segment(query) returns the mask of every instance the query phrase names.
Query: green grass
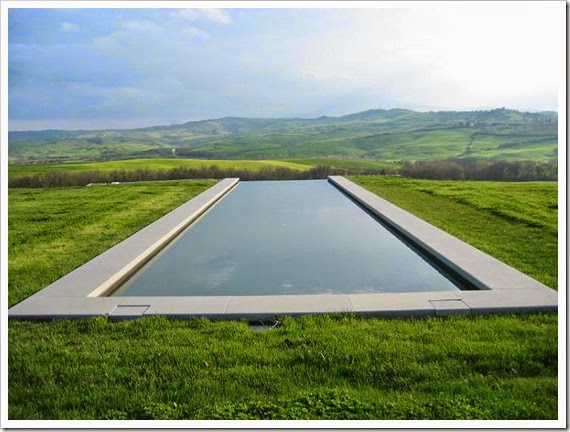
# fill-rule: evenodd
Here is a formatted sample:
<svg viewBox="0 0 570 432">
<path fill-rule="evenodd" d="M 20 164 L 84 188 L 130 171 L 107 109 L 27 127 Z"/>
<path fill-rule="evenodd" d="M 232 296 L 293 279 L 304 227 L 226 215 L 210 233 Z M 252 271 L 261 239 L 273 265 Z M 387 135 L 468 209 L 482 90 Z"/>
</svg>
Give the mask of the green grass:
<svg viewBox="0 0 570 432">
<path fill-rule="evenodd" d="M 357 140 L 356 142 L 359 147 L 368 151 L 368 155 L 376 158 L 418 160 L 433 159 L 444 159 L 461 155 L 468 143 L 472 132 L 468 129 L 451 129 L 445 130 L 428 131 L 429 130 L 395 134 L 374 135 Z"/>
<path fill-rule="evenodd" d="M 557 288 L 558 275 L 557 200 L 557 182 L 526 182 L 522 183 L 437 181 L 408 179 L 396 177 L 351 177 L 350 179 L 371 191 L 452 234 L 551 287 Z"/>
<path fill-rule="evenodd" d="M 9 189 L 8 194 L 9 206 L 8 229 L 8 249 L 9 307 L 15 304 L 84 263 L 173 209 L 217 182 L 210 181 L 184 181 L 84 187 L 46 189 Z"/>
<path fill-rule="evenodd" d="M 138 169 L 161 170 L 168 170 L 176 167 L 195 168 L 199 168 L 203 166 L 216 166 L 222 169 L 236 168 L 237 169 L 245 169 L 253 171 L 258 171 L 264 168 L 282 167 L 297 170 L 309 170 L 312 166 L 311 164 L 272 160 L 217 160 L 195 159 L 133 159 L 129 160 L 122 160 L 99 162 L 81 162 L 50 164 L 9 164 L 9 179 L 35 174 L 60 171 L 72 173 L 94 171 L 108 172 L 118 170 L 134 170 Z"/>
<path fill-rule="evenodd" d="M 335 168 L 363 170 L 371 170 L 394 169 L 401 168 L 402 163 L 398 161 L 366 159 L 350 159 L 334 158 L 319 158 L 297 159 L 288 159 L 287 162 L 295 163 L 312 166 L 327 166 Z"/>
<path fill-rule="evenodd" d="M 546 160 L 553 157 L 556 153 L 557 147 L 557 136 L 546 137 L 536 136 L 508 136 L 489 134 L 482 134 L 474 133 L 472 137 L 470 152 L 480 158 L 486 158 L 496 160 Z"/>
<path fill-rule="evenodd" d="M 273 330 L 252 332 L 244 322 L 181 321 L 156 318 L 114 323 L 98 318 L 76 322 L 62 321 L 50 323 L 11 322 L 9 328 L 9 417 L 13 419 L 226 419 L 230 418 L 303 419 L 549 419 L 557 418 L 557 315 L 538 314 L 526 316 L 465 317 L 398 320 L 357 318 L 353 316 L 286 318 Z"/>
<path fill-rule="evenodd" d="M 152 318 L 112 323 L 102 318 L 84 320 L 44 322 L 10 321 L 8 332 L 8 414 L 10 419 L 486 419 L 557 419 L 558 363 L 557 314 L 516 315 L 409 319 L 367 319 L 351 315 L 322 315 L 294 319 L 283 316 L 273 330 L 253 331 L 243 322 L 210 322 L 204 319 L 180 320 Z M 98 187 L 9 191 L 9 300 L 12 305 L 156 218 L 214 182 L 162 182 Z M 555 228 L 552 185 L 524 184 L 531 190 L 543 186 L 542 193 L 527 193 L 526 202 L 536 204 L 534 211 L 522 206 L 519 219 L 503 216 L 501 202 L 513 202 L 524 193 L 507 183 L 481 183 L 479 187 L 465 183 L 419 181 L 379 177 L 355 179 L 391 199 L 412 202 L 432 223 L 445 225 L 486 245 L 503 242 L 487 225 L 493 221 L 507 232 L 522 233 L 520 226 L 546 232 Z M 484 228 L 477 231 L 464 221 L 480 217 Z M 548 236 L 540 236 L 537 247 L 548 247 Z M 461 218 L 451 219 L 449 211 L 463 211 Z M 510 260 L 515 252 L 503 247 L 503 252 Z M 500 211 L 485 210 L 490 204 Z"/>
</svg>

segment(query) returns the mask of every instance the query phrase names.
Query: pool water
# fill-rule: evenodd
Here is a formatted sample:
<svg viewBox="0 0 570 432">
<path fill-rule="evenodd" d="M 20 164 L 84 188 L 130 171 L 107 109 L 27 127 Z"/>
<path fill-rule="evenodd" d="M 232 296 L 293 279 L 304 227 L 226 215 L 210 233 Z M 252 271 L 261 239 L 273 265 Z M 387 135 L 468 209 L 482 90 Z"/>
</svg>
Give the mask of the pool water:
<svg viewBox="0 0 570 432">
<path fill-rule="evenodd" d="M 241 182 L 113 294 L 123 296 L 233 296 L 256 295 L 340 294 L 390 292 L 453 291 L 460 290 L 437 269 L 394 235 L 370 215 L 326 180 L 276 181 Z"/>
</svg>

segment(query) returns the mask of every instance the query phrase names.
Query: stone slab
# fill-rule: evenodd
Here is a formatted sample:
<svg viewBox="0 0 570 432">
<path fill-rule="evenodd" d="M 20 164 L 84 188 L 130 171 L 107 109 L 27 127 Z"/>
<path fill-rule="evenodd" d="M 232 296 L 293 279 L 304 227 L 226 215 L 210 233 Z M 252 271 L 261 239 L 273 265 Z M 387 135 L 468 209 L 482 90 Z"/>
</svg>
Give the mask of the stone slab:
<svg viewBox="0 0 570 432">
<path fill-rule="evenodd" d="M 456 300 L 457 298 L 454 291 L 437 291 L 439 292 L 377 293 L 355 294 L 348 295 L 353 306 L 354 312 L 368 315 L 387 316 L 409 316 L 434 315 L 435 311 L 433 305 L 429 302 L 432 300 Z"/>
<path fill-rule="evenodd" d="M 254 320 L 261 319 L 266 319 L 280 315 L 293 315 L 323 313 L 346 312 L 352 312 L 353 308 L 348 295 L 332 295 L 322 294 L 320 295 L 293 295 L 289 296 L 285 295 L 265 296 L 235 296 L 231 297 L 225 312 L 227 318 L 249 317 Z"/>
<path fill-rule="evenodd" d="M 461 315 L 467 315 L 470 313 L 470 309 L 468 305 L 464 303 L 461 299 L 447 299 L 445 300 L 430 300 L 431 305 L 434 307 L 436 317 L 437 316 L 444 316 L 460 314 Z"/>
<path fill-rule="evenodd" d="M 463 291 L 457 294 L 465 304 L 470 307 L 473 314 L 497 313 L 509 313 L 535 311 L 558 311 L 558 293 L 550 289 L 546 290 L 532 289 L 499 290 L 477 291 Z"/>
<path fill-rule="evenodd" d="M 191 297 L 187 296 L 179 297 L 172 296 L 166 297 L 122 297 L 126 304 L 136 304 L 151 299 L 150 306 L 144 316 L 161 315 L 165 315 L 182 318 L 186 318 L 203 316 L 213 318 L 222 316 L 225 312 L 230 300 L 230 296 L 201 296 Z"/>
<path fill-rule="evenodd" d="M 118 305 L 122 304 L 122 300 L 117 297 L 102 297 L 96 298 L 82 297 L 45 297 L 35 296 L 27 299 L 9 309 L 8 314 L 9 319 L 41 319 L 64 318 L 82 318 L 96 316 L 108 316 Z"/>
</svg>

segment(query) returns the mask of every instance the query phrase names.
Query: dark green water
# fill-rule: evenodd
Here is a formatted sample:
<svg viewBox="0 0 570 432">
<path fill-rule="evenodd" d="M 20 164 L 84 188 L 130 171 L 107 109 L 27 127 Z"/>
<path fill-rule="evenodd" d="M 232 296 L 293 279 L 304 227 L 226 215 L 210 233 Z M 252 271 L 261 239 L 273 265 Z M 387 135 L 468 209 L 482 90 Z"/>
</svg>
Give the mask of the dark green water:
<svg viewBox="0 0 570 432">
<path fill-rule="evenodd" d="M 326 180 L 307 181 L 242 182 L 121 288 L 115 295 L 128 296 L 183 296 L 252 295 L 393 292 L 441 291 L 458 290 L 451 282 Z"/>
</svg>

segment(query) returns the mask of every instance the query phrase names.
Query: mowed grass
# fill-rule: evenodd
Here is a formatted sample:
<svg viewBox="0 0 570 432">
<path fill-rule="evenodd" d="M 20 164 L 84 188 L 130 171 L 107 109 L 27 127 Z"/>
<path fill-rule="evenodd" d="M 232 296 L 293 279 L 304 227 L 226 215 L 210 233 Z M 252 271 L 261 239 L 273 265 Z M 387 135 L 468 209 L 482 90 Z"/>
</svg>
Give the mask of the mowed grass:
<svg viewBox="0 0 570 432">
<path fill-rule="evenodd" d="M 274 328 L 266 331 L 252 330 L 245 322 L 211 322 L 205 319 L 173 320 L 158 317 L 111 323 L 104 318 L 48 322 L 10 321 L 8 332 L 8 416 L 13 419 L 557 419 L 558 364 L 557 314 L 545 314 L 405 319 L 373 319 L 344 314 L 313 316 L 296 319 L 280 316 Z M 64 274 L 94 253 L 77 250 L 104 249 L 152 220 L 213 182 L 159 182 L 85 188 L 14 190 L 9 192 L 9 297 L 11 303 L 41 289 L 55 277 Z M 495 213 L 456 201 L 476 199 L 458 187 L 467 183 L 415 181 L 362 177 L 355 180 L 378 188 L 381 195 L 412 196 L 409 202 L 423 201 L 432 224 L 446 224 L 464 236 L 463 230 L 485 244 L 502 241 L 486 228 L 475 233 L 463 220 L 448 218 L 453 203 L 469 208 L 472 215 L 510 222 L 503 227 L 508 231 L 520 224 Z M 51 251 L 61 237 L 69 251 L 61 256 L 77 262 L 73 265 L 51 259 Z M 505 191 L 505 201 L 518 192 L 501 189 L 504 183 L 489 183 L 478 191 Z M 157 212 L 153 208 L 165 196 L 173 200 Z M 546 226 L 552 223 L 554 208 L 545 211 Z M 14 261 L 28 264 L 13 272 Z M 434 190 L 430 194 L 415 189 Z M 528 215 L 531 223 L 537 216 Z"/>
<path fill-rule="evenodd" d="M 213 185 L 216 181 L 182 181 L 65 188 L 43 189 L 9 189 L 8 194 L 8 250 L 9 306 L 15 304 L 69 272 L 160 217 L 179 205 Z"/>
<path fill-rule="evenodd" d="M 93 171 L 107 172 L 119 170 L 135 170 L 139 169 L 158 170 L 166 170 L 178 167 L 191 168 L 200 168 L 204 166 L 215 166 L 221 169 L 246 169 L 252 171 L 259 171 L 265 168 L 277 168 L 279 167 L 302 171 L 310 169 L 313 165 L 302 163 L 273 160 L 229 160 L 185 159 L 141 159 L 121 160 L 98 162 L 75 162 L 55 164 L 10 164 L 8 171 L 10 179 L 26 175 L 32 175 L 40 173 L 55 172 L 68 172 L 73 173 Z"/>
<path fill-rule="evenodd" d="M 557 182 L 523 182 L 519 183 L 497 182 L 469 182 L 420 180 L 395 177 L 350 177 L 351 180 L 408 211 L 456 236 L 474 246 L 551 287 L 556 289 L 558 284 L 558 213 L 557 209 L 558 197 Z"/>
</svg>

